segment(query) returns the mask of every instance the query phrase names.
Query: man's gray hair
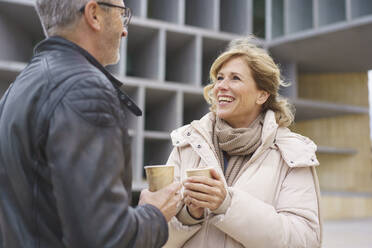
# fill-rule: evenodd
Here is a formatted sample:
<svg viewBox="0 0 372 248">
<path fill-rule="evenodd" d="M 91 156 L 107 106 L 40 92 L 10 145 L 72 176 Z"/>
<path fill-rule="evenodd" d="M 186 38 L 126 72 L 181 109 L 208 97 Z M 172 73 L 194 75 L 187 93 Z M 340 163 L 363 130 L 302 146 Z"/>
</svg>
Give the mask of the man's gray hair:
<svg viewBox="0 0 372 248">
<path fill-rule="evenodd" d="M 45 35 L 47 36 L 57 35 L 62 30 L 67 27 L 75 23 L 75 22 L 81 14 L 79 10 L 91 0 L 36 0 L 36 10 L 38 14 L 44 30 Z"/>
</svg>

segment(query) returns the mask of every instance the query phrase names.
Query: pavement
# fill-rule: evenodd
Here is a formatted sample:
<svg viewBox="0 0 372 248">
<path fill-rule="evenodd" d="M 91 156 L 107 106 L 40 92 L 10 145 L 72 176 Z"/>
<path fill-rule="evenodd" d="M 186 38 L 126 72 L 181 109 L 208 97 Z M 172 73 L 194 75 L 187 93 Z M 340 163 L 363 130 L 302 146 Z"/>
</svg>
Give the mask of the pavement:
<svg viewBox="0 0 372 248">
<path fill-rule="evenodd" d="M 325 221 L 323 227 L 324 225 L 323 236 L 323 244 L 322 248 L 372 248 L 372 218 L 368 218 L 366 219 L 340 220 L 334 221 Z"/>
</svg>

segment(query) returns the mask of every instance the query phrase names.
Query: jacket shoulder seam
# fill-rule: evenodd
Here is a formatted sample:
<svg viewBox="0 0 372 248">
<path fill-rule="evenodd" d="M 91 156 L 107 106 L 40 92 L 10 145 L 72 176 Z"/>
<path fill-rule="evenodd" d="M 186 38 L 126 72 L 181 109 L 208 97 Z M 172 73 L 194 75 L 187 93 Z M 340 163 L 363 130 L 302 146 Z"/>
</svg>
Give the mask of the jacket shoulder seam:
<svg viewBox="0 0 372 248">
<path fill-rule="evenodd" d="M 72 104 L 68 101 L 63 101 L 63 99 L 60 103 L 62 102 L 68 106 L 76 114 L 85 121 L 90 124 L 99 127 L 112 127 L 116 125 L 116 121 L 109 124 L 97 123 L 92 122 L 92 121 L 87 118 Z M 113 114 L 109 114 L 115 119 L 116 120 L 115 116 Z"/>
</svg>

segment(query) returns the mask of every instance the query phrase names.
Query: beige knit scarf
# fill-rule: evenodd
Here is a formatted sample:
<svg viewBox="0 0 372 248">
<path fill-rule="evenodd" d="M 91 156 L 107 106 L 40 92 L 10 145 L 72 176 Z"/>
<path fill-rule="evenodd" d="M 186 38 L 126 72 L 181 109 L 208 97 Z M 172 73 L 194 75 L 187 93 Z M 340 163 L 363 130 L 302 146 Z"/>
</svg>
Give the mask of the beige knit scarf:
<svg viewBox="0 0 372 248">
<path fill-rule="evenodd" d="M 261 144 L 261 137 L 263 122 L 263 115 L 261 114 L 252 122 L 248 128 L 233 128 L 225 121 L 217 117 L 214 127 L 213 140 L 214 145 L 217 151 L 222 168 L 225 172 L 225 176 L 228 186 L 231 186 L 234 182 L 241 168 L 248 162 L 252 155 Z M 224 165 L 223 150 L 228 154 L 228 165 L 226 170 L 224 170 Z"/>
</svg>

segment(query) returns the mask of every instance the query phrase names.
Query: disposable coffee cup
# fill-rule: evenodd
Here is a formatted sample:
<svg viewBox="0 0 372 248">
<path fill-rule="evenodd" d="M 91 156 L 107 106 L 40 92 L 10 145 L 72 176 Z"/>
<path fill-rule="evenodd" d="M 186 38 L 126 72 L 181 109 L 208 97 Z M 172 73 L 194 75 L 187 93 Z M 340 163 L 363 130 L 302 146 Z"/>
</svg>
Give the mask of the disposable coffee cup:
<svg viewBox="0 0 372 248">
<path fill-rule="evenodd" d="M 196 176 L 204 176 L 210 178 L 212 178 L 211 171 L 212 168 L 197 168 L 195 169 L 190 169 L 186 170 L 186 173 L 187 177 Z"/>
<path fill-rule="evenodd" d="M 174 166 L 166 165 L 152 165 L 150 166 L 145 166 L 146 175 L 149 186 L 149 191 L 154 192 L 159 190 L 171 184 L 174 180 Z"/>
</svg>

